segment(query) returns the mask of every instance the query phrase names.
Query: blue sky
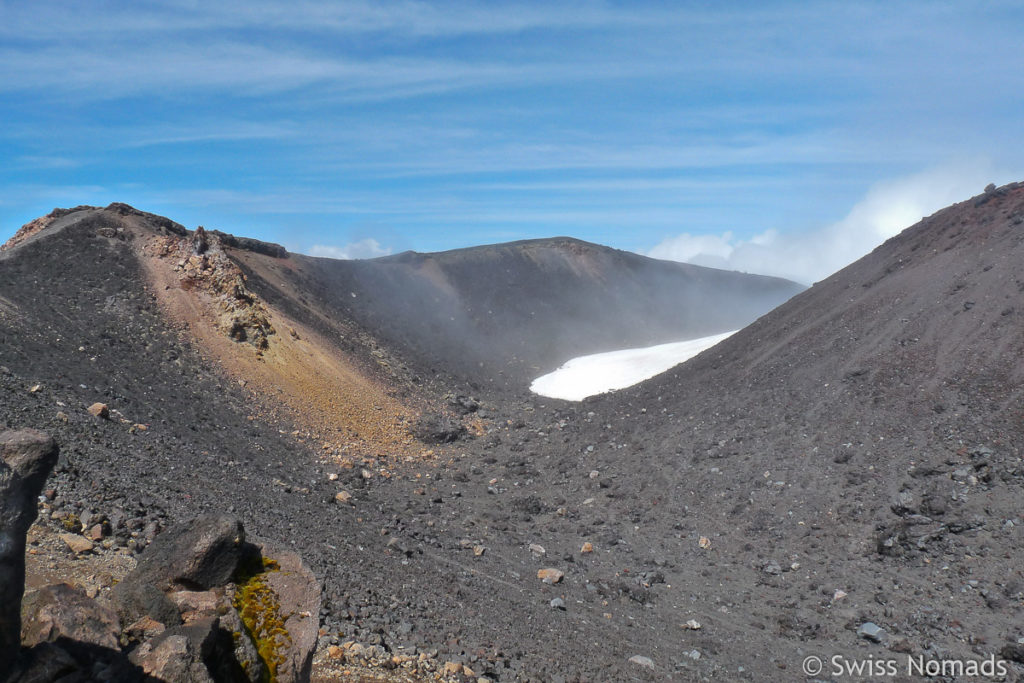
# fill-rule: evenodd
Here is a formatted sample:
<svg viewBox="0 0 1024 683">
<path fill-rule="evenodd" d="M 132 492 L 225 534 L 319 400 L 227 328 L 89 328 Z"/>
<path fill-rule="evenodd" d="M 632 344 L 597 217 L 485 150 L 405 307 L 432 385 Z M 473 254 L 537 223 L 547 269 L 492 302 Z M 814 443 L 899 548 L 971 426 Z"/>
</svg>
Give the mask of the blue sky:
<svg viewBox="0 0 1024 683">
<path fill-rule="evenodd" d="M 820 277 L 926 213 L 980 191 L 986 182 L 1024 179 L 1024 52 L 1020 49 L 1024 10 L 1019 2 L 537 2 L 106 2 L 0 2 L 0 239 L 54 207 L 123 201 L 177 220 L 284 243 L 293 250 L 329 255 L 363 256 L 409 249 L 424 251 L 562 234 L 663 257 L 786 275 L 806 281 Z"/>
</svg>

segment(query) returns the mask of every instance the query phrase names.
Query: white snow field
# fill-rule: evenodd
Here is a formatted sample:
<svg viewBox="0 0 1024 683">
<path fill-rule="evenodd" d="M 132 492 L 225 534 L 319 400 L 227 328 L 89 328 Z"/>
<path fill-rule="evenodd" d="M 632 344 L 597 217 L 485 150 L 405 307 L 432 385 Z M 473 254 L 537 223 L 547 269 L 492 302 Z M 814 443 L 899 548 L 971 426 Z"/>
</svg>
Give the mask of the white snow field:
<svg viewBox="0 0 1024 683">
<path fill-rule="evenodd" d="M 542 396 L 567 400 L 578 401 L 593 395 L 628 387 L 659 374 L 689 359 L 732 335 L 733 331 L 711 336 L 642 348 L 627 349 L 582 356 L 569 360 L 558 369 L 534 380 L 530 387 L 533 392 Z"/>
</svg>

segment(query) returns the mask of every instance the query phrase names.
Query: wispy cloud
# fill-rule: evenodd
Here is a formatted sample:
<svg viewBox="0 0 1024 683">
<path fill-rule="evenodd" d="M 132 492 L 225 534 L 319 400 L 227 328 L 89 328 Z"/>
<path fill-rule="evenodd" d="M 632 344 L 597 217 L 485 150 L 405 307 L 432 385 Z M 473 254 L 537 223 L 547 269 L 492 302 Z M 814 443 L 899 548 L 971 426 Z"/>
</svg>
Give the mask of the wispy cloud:
<svg viewBox="0 0 1024 683">
<path fill-rule="evenodd" d="M 793 227 L 822 222 L 878 178 L 896 177 L 958 155 L 981 154 L 1020 170 L 1024 141 L 992 131 L 1015 130 L 1024 78 L 1017 33 L 1024 11 L 1011 1 L 806 3 L 790 0 L 761 4 L 588 1 L 487 3 L 431 0 L 298 0 L 285 6 L 268 0 L 69 3 L 0 1 L 0 156 L 0 187 L 106 185 L 98 199 L 130 201 L 192 221 L 234 223 L 280 242 L 302 224 L 304 244 L 344 244 L 376 235 L 343 233 L 362 220 L 389 225 L 407 241 L 377 240 L 424 250 L 473 243 L 479 235 L 572 234 L 633 249 L 657 243 L 660 235 L 688 232 L 710 251 L 708 234 L 732 250 L 772 228 L 781 240 Z M 27 212 L 4 209 L 0 221 Z"/>
<path fill-rule="evenodd" d="M 152 125 L 141 127 L 134 125 L 112 131 L 108 130 L 107 134 L 114 132 L 119 140 L 113 142 L 114 147 L 135 148 L 169 145 L 185 145 L 198 143 L 229 142 L 263 140 L 278 140 L 296 135 L 294 128 L 278 123 L 265 123 L 241 121 L 232 123 L 227 123 L 220 121 L 202 125 L 184 126 L 176 125 L 168 126 Z"/>
<path fill-rule="evenodd" d="M 726 269 L 780 276 L 808 284 L 824 278 L 866 254 L 885 240 L 941 208 L 979 193 L 985 185 L 993 180 L 1006 181 L 1005 174 L 996 172 L 989 161 L 976 160 L 967 163 L 933 169 L 910 176 L 875 184 L 841 221 L 798 234 L 767 230 L 751 237 L 741 237 L 728 232 L 716 235 L 682 233 L 664 240 L 648 252 L 649 256 Z"/>
<path fill-rule="evenodd" d="M 272 26 L 280 31 L 325 32 L 347 34 L 390 33 L 404 36 L 447 37 L 480 34 L 508 34 L 532 29 L 581 28 L 600 26 L 665 22 L 679 13 L 636 6 L 624 9 L 600 2 L 518 3 L 487 4 L 455 1 L 440 4 L 413 0 L 378 2 L 350 0 L 330 3 L 301 1 L 282 6 L 279 2 L 255 0 L 241 2 L 229 1 L 220 3 L 164 2 L 158 5 L 135 4 L 131 12 L 113 11 L 105 13 L 94 5 L 71 5 L 40 2 L 33 9 L 12 3 L 6 10 L 7 20 L 0 33 L 25 38 L 44 39 L 73 30 L 87 29 L 91 32 L 117 34 L 147 32 L 223 31 Z"/>
<path fill-rule="evenodd" d="M 250 97 L 317 87 L 312 97 L 321 98 L 330 95 L 352 100 L 390 99 L 463 88 L 495 85 L 525 80 L 552 78 L 552 72 L 543 65 L 512 65 L 493 63 L 400 58 L 362 59 L 327 55 L 296 48 L 278 49 L 231 43 L 214 45 L 184 44 L 171 51 L 161 46 L 148 45 L 126 50 L 82 50 L 62 45 L 42 48 L 0 49 L 0 70 L 8 74 L 0 80 L 0 91 L 46 91 L 71 92 L 87 101 L 184 91 L 198 94 L 216 91 L 218 98 L 230 93 Z"/>
<path fill-rule="evenodd" d="M 308 97 L 334 96 L 350 100 L 392 99 L 471 88 L 521 87 L 554 83 L 676 77 L 684 87 L 720 88 L 758 76 L 768 86 L 790 87 L 801 82 L 831 97 L 847 96 L 849 101 L 885 85 L 869 83 L 879 58 L 892 62 L 886 73 L 889 83 L 920 87 L 924 81 L 914 59 L 900 59 L 937 46 L 932 28 L 949 22 L 948 12 L 926 5 L 907 5 L 893 21 L 884 20 L 894 11 L 879 5 L 875 14 L 844 3 L 830 3 L 825 10 L 791 2 L 760 8 L 623 5 L 595 2 L 561 3 L 376 2 L 298 3 L 251 2 L 73 5 L 44 2 L 5 3 L 0 35 L 0 90 L 73 91 L 80 97 L 96 99 L 209 90 L 254 95 L 317 88 Z M 971 67 L 986 53 L 986 46 L 948 36 L 942 77 L 984 77 Z M 514 43 L 491 42 L 496 35 L 502 40 L 527 34 L 526 50 Z M 457 48 L 436 49 L 440 41 L 466 38 Z M 1022 77 L 1008 70 L 1002 78 L 1020 84 Z M 765 50 L 765 39 L 778 48 Z"/>
<path fill-rule="evenodd" d="M 64 156 L 36 155 L 25 155 L 19 157 L 12 162 L 15 167 L 26 169 L 69 169 L 76 168 L 82 165 L 81 161 Z"/>
</svg>

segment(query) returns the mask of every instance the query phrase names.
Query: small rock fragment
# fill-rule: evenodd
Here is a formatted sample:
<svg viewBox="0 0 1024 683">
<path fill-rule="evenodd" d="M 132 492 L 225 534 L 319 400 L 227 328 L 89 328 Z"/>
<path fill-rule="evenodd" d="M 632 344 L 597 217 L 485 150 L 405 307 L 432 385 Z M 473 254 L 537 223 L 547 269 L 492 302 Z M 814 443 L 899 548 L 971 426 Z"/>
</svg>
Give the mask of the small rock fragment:
<svg viewBox="0 0 1024 683">
<path fill-rule="evenodd" d="M 546 554 L 545 548 L 539 544 L 531 543 L 528 547 L 529 551 L 533 554 L 537 556 L 542 556 Z"/>
<path fill-rule="evenodd" d="M 183 612 L 212 612 L 216 611 L 218 605 L 219 599 L 214 591 L 195 591 L 183 590 L 181 591 L 173 591 L 167 594 L 169 599 Z"/>
<path fill-rule="evenodd" d="M 97 402 L 88 407 L 87 411 L 95 417 L 102 419 L 109 419 L 109 409 L 107 405 L 103 403 Z"/>
<path fill-rule="evenodd" d="M 635 655 L 630 657 L 628 661 L 633 664 L 647 668 L 652 670 L 655 668 L 652 659 L 648 657 L 640 655 Z"/>
<path fill-rule="evenodd" d="M 585 554 L 593 552 L 593 547 L 592 543 L 588 541 L 589 542 L 584 542 L 581 548 L 580 553 Z"/>
<path fill-rule="evenodd" d="M 486 547 L 482 545 L 474 545 L 473 550 L 474 556 L 479 557 L 483 555 L 486 551 Z"/>
<path fill-rule="evenodd" d="M 564 572 L 556 568 L 544 568 L 537 571 L 537 578 L 542 580 L 545 583 L 553 585 L 559 583 L 564 576 Z"/>
<path fill-rule="evenodd" d="M 165 625 L 146 615 L 142 617 L 125 628 L 124 632 L 130 639 L 139 640 L 150 639 L 161 633 L 166 629 Z"/>
<path fill-rule="evenodd" d="M 683 626 L 684 629 L 693 630 L 699 630 L 703 627 L 700 623 L 693 619 L 689 619 Z"/>
<path fill-rule="evenodd" d="M 550 601 L 550 607 L 564 611 L 566 610 L 565 604 L 563 598 L 555 598 Z"/>
<path fill-rule="evenodd" d="M 76 534 L 62 533 L 59 536 L 75 554 L 82 554 L 93 550 L 94 544 L 89 540 Z"/>
<path fill-rule="evenodd" d="M 879 643 L 884 639 L 886 634 L 884 630 L 873 622 L 866 622 L 857 628 L 857 636 Z"/>
<path fill-rule="evenodd" d="M 335 496 L 335 501 L 340 504 L 346 504 L 351 502 L 352 496 L 349 492 L 345 491 L 339 491 Z"/>
<path fill-rule="evenodd" d="M 711 542 L 709 538 L 704 536 L 700 536 L 698 543 L 699 547 L 706 550 L 711 548 Z"/>
</svg>

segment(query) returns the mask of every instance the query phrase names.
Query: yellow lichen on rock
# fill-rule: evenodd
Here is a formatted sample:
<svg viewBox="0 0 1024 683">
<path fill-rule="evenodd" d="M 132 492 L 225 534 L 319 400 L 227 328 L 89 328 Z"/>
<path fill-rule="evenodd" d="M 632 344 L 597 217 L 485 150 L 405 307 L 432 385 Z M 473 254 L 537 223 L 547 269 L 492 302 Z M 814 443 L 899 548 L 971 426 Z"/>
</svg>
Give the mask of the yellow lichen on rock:
<svg viewBox="0 0 1024 683">
<path fill-rule="evenodd" d="M 277 563 L 264 557 L 262 570 L 240 583 L 237 588 L 233 602 L 242 619 L 248 635 L 254 641 L 260 659 L 264 662 L 266 669 L 265 683 L 274 683 L 277 679 L 277 669 L 285 663 L 285 653 L 291 645 L 291 638 L 285 627 L 285 619 L 280 612 L 280 605 L 276 594 L 266 581 L 267 572 L 278 571 Z"/>
</svg>

